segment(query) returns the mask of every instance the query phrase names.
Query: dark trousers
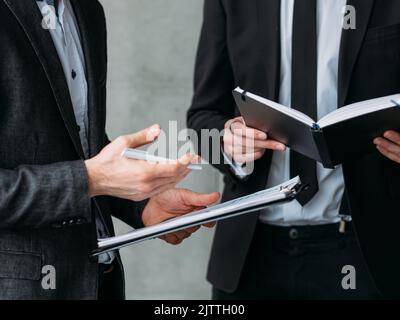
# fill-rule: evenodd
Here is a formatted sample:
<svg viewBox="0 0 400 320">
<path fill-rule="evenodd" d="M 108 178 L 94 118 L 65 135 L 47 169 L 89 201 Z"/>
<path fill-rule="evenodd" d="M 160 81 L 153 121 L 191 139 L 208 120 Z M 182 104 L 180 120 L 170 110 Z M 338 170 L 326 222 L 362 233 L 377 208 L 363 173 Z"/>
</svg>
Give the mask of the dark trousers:
<svg viewBox="0 0 400 320">
<path fill-rule="evenodd" d="M 117 261 L 115 261 L 110 265 L 99 264 L 98 294 L 98 300 L 124 300 L 125 298 L 123 278 L 123 275 Z"/>
<path fill-rule="evenodd" d="M 339 233 L 339 225 L 310 226 L 295 228 L 276 227 L 259 224 L 256 231 L 244 268 L 238 289 L 233 293 L 227 293 L 214 288 L 212 297 L 216 300 L 231 300 L 240 299 L 249 300 L 272 299 L 290 300 L 299 299 L 305 300 L 314 299 L 379 299 L 380 296 L 374 284 L 366 267 L 355 236 L 350 224 L 347 225 L 347 233 Z M 342 280 L 348 273 L 342 274 L 343 267 L 348 265 L 353 266 L 356 272 L 355 282 L 356 289 L 345 290 L 342 285 Z"/>
</svg>

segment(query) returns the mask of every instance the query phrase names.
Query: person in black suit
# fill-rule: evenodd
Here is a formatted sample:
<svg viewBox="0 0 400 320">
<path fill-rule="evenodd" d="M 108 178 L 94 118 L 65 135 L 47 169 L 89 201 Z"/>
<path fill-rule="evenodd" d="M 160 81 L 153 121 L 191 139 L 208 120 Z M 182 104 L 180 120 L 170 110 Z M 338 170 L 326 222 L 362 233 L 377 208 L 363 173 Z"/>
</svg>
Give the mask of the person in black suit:
<svg viewBox="0 0 400 320">
<path fill-rule="evenodd" d="M 152 225 L 173 217 L 187 213 L 215 202 L 219 197 L 218 193 L 204 195 L 185 190 L 174 189 L 175 184 L 188 174 L 188 166 L 194 156 L 185 156 L 175 164 L 156 164 L 123 158 L 120 153 L 127 147 L 135 148 L 151 142 L 160 134 L 160 127 L 156 125 L 137 133 L 120 137 L 110 143 L 105 133 L 107 62 L 106 24 L 102 6 L 95 0 L 0 0 L 0 38 L 2 46 L 0 53 L 0 299 L 121 299 L 125 297 L 123 268 L 119 254 L 105 254 L 92 261 L 88 257 L 97 246 L 97 237 L 114 236 L 112 215 L 136 228 Z M 179 244 L 198 228 L 192 228 L 162 237 L 169 243 Z"/>
<path fill-rule="evenodd" d="M 298 175 L 310 188 L 295 201 L 283 206 L 274 206 L 256 215 L 248 215 L 218 224 L 209 265 L 208 280 L 214 285 L 213 295 L 215 299 L 349 299 L 400 298 L 400 259 L 397 253 L 397 236 L 400 225 L 398 202 L 400 195 L 400 134 L 394 131 L 386 132 L 384 137 L 371 141 L 378 149 L 374 152 L 330 170 L 270 139 L 266 133 L 247 128 L 241 118 L 231 93 L 236 86 L 253 93 L 295 108 L 316 119 L 344 105 L 400 92 L 400 2 L 393 0 L 270 0 L 205 0 L 204 19 L 197 56 L 193 102 L 187 116 L 189 126 L 199 132 L 203 129 L 217 129 L 224 132 L 223 143 L 220 158 L 229 160 L 215 165 L 224 175 L 225 187 L 223 197 L 225 201 L 258 191 Z M 254 169 L 248 172 L 243 164 L 254 163 Z"/>
</svg>

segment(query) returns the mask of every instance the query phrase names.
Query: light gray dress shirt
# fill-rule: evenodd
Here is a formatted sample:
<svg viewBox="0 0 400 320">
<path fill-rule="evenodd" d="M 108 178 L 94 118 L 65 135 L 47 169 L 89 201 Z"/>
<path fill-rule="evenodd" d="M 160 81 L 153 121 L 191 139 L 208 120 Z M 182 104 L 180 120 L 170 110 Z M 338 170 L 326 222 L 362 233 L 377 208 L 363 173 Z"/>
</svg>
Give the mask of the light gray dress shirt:
<svg viewBox="0 0 400 320">
<path fill-rule="evenodd" d="M 343 27 L 343 17 L 346 0 L 317 0 L 317 22 L 318 60 L 317 93 L 318 119 L 337 109 L 338 105 L 338 70 L 340 43 Z M 322 164 L 317 164 L 317 174 L 319 185 L 319 191 L 316 195 L 304 208 L 296 201 L 281 205 L 274 205 L 263 211 L 260 217 L 261 221 L 267 224 L 282 226 L 296 226 L 326 224 L 340 222 L 339 211 L 344 192 L 344 182 L 342 170 L 340 166 L 333 170 L 323 168 Z M 293 17 L 295 0 L 281 0 L 281 53 L 280 104 L 291 106 L 292 51 Z M 267 187 L 272 187 L 290 179 L 290 149 L 285 152 L 274 152 Z M 242 175 L 243 171 L 236 167 L 238 175 Z"/>
<path fill-rule="evenodd" d="M 79 31 L 76 19 L 71 4 L 69 0 L 58 0 L 58 17 L 55 17 L 56 21 L 54 29 L 50 28 L 49 30 L 62 65 L 64 71 L 70 94 L 74 111 L 76 122 L 80 129 L 79 133 L 81 143 L 86 159 L 89 155 L 89 151 L 88 132 L 89 128 L 88 113 L 88 86 L 86 78 L 85 65 L 85 60 L 81 43 Z M 99 217 L 96 217 L 96 223 L 99 237 L 106 236 L 106 228 Z M 110 264 L 114 258 L 114 254 L 104 254 L 99 257 L 99 263 Z M 46 1 L 37 1 L 39 8 L 43 15 L 47 15 L 46 7 L 47 5 Z"/>
</svg>

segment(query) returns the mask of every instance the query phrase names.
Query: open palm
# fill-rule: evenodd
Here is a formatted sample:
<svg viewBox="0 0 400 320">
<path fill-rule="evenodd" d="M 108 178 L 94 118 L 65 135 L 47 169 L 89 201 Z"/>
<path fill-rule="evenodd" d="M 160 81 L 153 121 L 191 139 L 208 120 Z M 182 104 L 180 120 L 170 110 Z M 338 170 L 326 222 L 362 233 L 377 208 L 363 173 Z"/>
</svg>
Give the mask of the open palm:
<svg viewBox="0 0 400 320">
<path fill-rule="evenodd" d="M 216 192 L 208 194 L 203 194 L 197 193 L 184 189 L 171 189 L 150 199 L 148 204 L 145 208 L 142 216 L 143 222 L 145 226 L 150 226 L 194 211 L 202 209 L 218 201 L 220 194 Z M 171 244 L 180 244 L 182 241 L 190 236 L 200 228 L 198 227 L 194 227 L 179 231 L 160 237 L 162 239 Z"/>
</svg>

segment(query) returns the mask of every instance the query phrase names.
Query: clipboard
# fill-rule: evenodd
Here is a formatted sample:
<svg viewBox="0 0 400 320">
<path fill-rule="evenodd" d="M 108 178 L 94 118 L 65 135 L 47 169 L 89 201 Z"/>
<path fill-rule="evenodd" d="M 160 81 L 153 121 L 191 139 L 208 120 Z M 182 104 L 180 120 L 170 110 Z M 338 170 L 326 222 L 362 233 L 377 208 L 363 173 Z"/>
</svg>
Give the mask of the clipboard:
<svg viewBox="0 0 400 320">
<path fill-rule="evenodd" d="M 98 248 L 91 253 L 91 257 L 94 258 L 104 253 L 118 250 L 124 247 L 160 237 L 160 236 L 192 227 L 202 225 L 256 212 L 274 204 L 292 201 L 308 186 L 302 184 L 300 178 L 297 177 L 293 179 L 273 188 L 265 190 L 243 197 L 220 204 L 166 221 L 159 224 L 135 230 L 126 234 L 110 238 L 102 239 L 98 239 Z"/>
</svg>

